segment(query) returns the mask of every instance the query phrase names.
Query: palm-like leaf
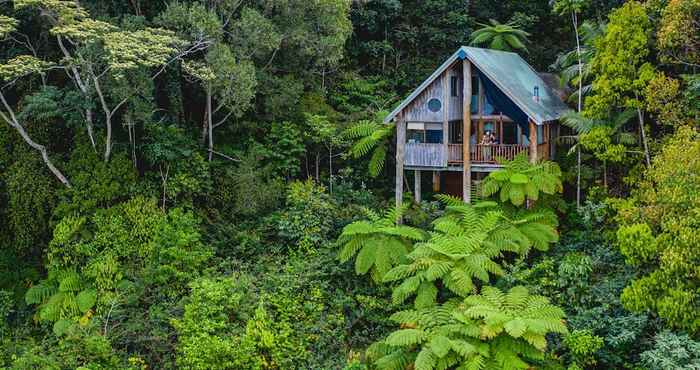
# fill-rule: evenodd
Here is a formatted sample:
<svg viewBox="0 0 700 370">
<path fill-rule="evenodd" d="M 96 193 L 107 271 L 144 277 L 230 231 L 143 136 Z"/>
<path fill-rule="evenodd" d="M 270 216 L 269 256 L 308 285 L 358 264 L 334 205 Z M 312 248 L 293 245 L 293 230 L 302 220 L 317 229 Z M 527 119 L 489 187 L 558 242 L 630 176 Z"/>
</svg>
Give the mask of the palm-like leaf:
<svg viewBox="0 0 700 370">
<path fill-rule="evenodd" d="M 554 194 L 563 190 L 563 186 L 561 180 L 561 171 L 556 163 L 547 161 L 534 164 L 531 164 L 523 152 L 510 161 L 502 162 L 503 168 L 490 174 L 482 183 L 482 195 L 486 196 L 490 196 L 498 193 L 500 201 L 504 203 L 509 202 L 517 206 L 522 205 L 526 199 L 538 200 L 540 193 L 549 194 Z"/>
<path fill-rule="evenodd" d="M 489 24 L 480 24 L 481 28 L 471 34 L 471 45 L 486 45 L 492 49 L 508 51 L 513 51 L 518 50 L 527 52 L 526 43 L 530 34 L 518 28 L 512 23 L 502 24 L 492 19 Z"/>
<path fill-rule="evenodd" d="M 374 282 L 380 282 L 389 270 L 404 260 L 413 242 L 423 240 L 423 232 L 418 229 L 409 226 L 397 224 L 398 220 L 405 210 L 406 206 L 402 208 L 392 208 L 380 216 L 368 210 L 367 214 L 369 219 L 354 222 L 346 226 L 340 236 L 338 241 L 342 246 L 338 258 L 341 262 L 345 262 L 356 256 L 355 263 L 356 274 L 365 274 L 370 272 Z"/>
<path fill-rule="evenodd" d="M 470 321 L 476 322 L 479 327 L 480 338 L 489 343 L 489 352 L 487 356 L 476 354 L 472 360 L 481 363 L 483 369 L 532 369 L 531 361 L 539 361 L 543 359 L 543 354 L 547 344 L 546 335 L 550 333 L 567 333 L 567 329 L 563 319 L 564 313 L 561 309 L 550 304 L 545 297 L 530 295 L 524 287 L 516 287 L 505 293 L 494 287 L 486 286 L 479 295 L 474 295 L 466 298 L 463 305 L 456 310 L 455 316 L 466 322 Z"/>
<path fill-rule="evenodd" d="M 454 198 L 443 196 L 448 205 L 445 215 L 435 220 L 429 239 L 416 245 L 414 250 L 407 255 L 408 264 L 396 266 L 383 277 L 386 282 L 400 282 L 393 291 L 392 298 L 395 303 L 403 302 L 412 296 L 416 297 L 414 304 L 416 308 L 430 307 L 436 300 L 436 287 L 439 283 L 457 296 L 465 297 L 474 292 L 476 288 L 475 279 L 484 283 L 488 282 L 491 275 L 499 275 L 503 273 L 502 268 L 496 261 L 504 252 L 525 253 L 532 247 L 545 250 L 551 242 L 558 240 L 554 221 L 543 213 L 529 213 L 501 210 L 494 202 L 486 202 L 470 205 Z"/>
<path fill-rule="evenodd" d="M 344 131 L 342 136 L 347 139 L 354 140 L 354 144 L 350 148 L 350 154 L 355 158 L 359 158 L 368 155 L 371 151 L 372 155 L 368 165 L 368 171 L 371 177 L 377 177 L 383 168 L 389 143 L 394 131 L 395 126 L 373 121 L 360 121 Z"/>
</svg>

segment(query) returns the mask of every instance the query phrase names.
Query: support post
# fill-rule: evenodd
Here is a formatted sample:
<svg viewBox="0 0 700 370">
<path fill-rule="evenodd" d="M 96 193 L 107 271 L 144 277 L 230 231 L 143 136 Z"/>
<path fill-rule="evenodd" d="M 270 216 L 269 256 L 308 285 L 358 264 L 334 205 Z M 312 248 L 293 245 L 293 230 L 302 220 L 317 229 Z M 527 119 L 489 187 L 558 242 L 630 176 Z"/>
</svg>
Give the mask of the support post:
<svg viewBox="0 0 700 370">
<path fill-rule="evenodd" d="M 537 126 L 533 120 L 529 118 L 529 137 L 530 159 L 530 163 L 536 163 L 538 159 L 537 146 Z"/>
<path fill-rule="evenodd" d="M 433 188 L 433 192 L 437 193 L 440 192 L 440 172 L 438 171 L 433 171 L 433 177 L 432 182 Z"/>
<path fill-rule="evenodd" d="M 421 197 L 422 190 L 421 187 L 421 171 L 419 170 L 414 170 L 414 198 L 416 203 L 420 203 L 422 198 Z"/>
<path fill-rule="evenodd" d="M 395 200 L 397 209 L 402 206 L 404 176 L 404 153 L 406 137 L 406 126 L 402 113 L 399 113 L 396 117 L 396 131 L 397 135 L 396 156 L 396 171 L 395 194 Z M 401 222 L 400 218 L 397 222 Z"/>
<path fill-rule="evenodd" d="M 463 61 L 463 105 L 463 144 L 462 148 L 463 152 L 463 179 L 462 190 L 464 203 L 470 203 L 471 199 L 471 193 L 470 189 L 471 181 L 470 141 L 471 135 L 471 97 L 472 93 L 471 78 L 471 64 L 469 60 L 465 58 Z"/>
</svg>

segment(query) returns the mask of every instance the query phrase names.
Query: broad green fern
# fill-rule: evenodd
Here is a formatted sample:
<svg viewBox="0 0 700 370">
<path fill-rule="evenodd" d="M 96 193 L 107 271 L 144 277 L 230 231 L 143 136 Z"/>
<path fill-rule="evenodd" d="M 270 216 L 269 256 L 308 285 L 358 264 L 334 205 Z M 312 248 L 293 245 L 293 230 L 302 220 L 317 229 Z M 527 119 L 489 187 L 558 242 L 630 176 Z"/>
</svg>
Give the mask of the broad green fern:
<svg viewBox="0 0 700 370">
<path fill-rule="evenodd" d="M 341 262 L 345 262 L 355 257 L 355 269 L 357 274 L 365 274 L 370 272 L 374 281 L 378 283 L 382 281 L 385 274 L 393 267 L 404 261 L 407 254 L 413 242 L 422 240 L 424 236 L 423 232 L 418 229 L 409 226 L 396 224 L 406 207 L 404 207 L 399 209 L 393 208 L 389 210 L 383 215 L 379 215 L 373 211 L 367 210 L 368 220 L 355 221 L 345 227 L 338 240 L 342 247 L 338 257 Z"/>
<path fill-rule="evenodd" d="M 492 172 L 482 183 L 481 191 L 483 196 L 489 196 L 499 193 L 499 200 L 503 203 L 509 202 L 516 206 L 520 206 L 524 204 L 527 199 L 535 201 L 539 199 L 541 193 L 548 194 L 554 194 L 562 191 L 561 171 L 558 165 L 554 162 L 546 161 L 534 164 L 531 164 L 523 152 L 510 161 L 503 162 L 504 168 L 498 171 Z"/>
</svg>

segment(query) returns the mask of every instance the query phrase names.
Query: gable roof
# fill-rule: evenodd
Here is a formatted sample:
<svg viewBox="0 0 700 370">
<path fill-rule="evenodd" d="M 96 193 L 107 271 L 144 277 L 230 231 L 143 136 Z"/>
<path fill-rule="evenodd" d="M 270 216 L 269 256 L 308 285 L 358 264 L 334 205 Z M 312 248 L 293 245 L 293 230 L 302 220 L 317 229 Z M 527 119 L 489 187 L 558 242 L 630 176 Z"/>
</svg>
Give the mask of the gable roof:
<svg viewBox="0 0 700 370">
<path fill-rule="evenodd" d="M 506 95 L 531 119 L 538 124 L 556 120 L 562 116 L 569 109 L 554 90 L 543 80 L 531 66 L 516 53 L 463 46 L 451 56 L 383 120 L 386 124 L 391 121 L 437 78 L 458 59 L 467 59 Z M 539 86 L 539 103 L 532 98 L 533 90 L 535 86 Z"/>
</svg>

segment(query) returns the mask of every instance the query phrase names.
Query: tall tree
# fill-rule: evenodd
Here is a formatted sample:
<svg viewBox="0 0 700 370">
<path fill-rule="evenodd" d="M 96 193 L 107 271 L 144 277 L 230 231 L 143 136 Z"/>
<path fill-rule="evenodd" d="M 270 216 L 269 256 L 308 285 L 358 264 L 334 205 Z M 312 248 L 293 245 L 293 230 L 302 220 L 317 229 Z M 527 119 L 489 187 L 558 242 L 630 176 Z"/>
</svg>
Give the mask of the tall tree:
<svg viewBox="0 0 700 370">
<path fill-rule="evenodd" d="M 177 49 L 182 43 L 173 33 L 162 29 L 144 27 L 136 30 L 121 28 L 109 23 L 91 18 L 87 11 L 76 2 L 55 0 L 19 0 L 14 2 L 15 10 L 36 9 L 41 17 L 49 21 L 51 35 L 55 36 L 63 57 L 59 62 L 67 68 L 70 77 L 85 99 L 91 101 L 97 96 L 98 104 L 103 111 L 106 130 L 104 145 L 104 160 L 109 161 L 112 152 L 113 122 L 116 114 L 131 100 L 140 93 L 139 89 L 142 84 L 140 72 L 153 70 L 170 62 Z M 94 123 L 92 109 L 88 107 L 85 111 L 86 126 L 92 145 L 96 147 L 92 129 Z M 156 72 L 149 79 L 155 78 L 160 72 Z"/>
<path fill-rule="evenodd" d="M 578 71 L 577 113 L 582 111 L 582 104 L 583 70 L 583 61 L 581 47 L 581 40 L 579 32 L 579 24 L 578 17 L 581 11 L 587 4 L 587 0 L 550 0 L 550 4 L 553 8 L 553 11 L 561 15 L 568 13 L 570 13 L 576 41 L 576 51 Z M 576 201 L 577 207 L 580 207 L 581 194 L 581 188 L 580 184 L 581 178 L 581 155 L 580 148 L 577 144 L 576 148 L 577 160 L 577 180 Z"/>
<path fill-rule="evenodd" d="M 592 95 L 586 98 L 586 107 L 584 113 L 591 118 L 605 119 L 612 110 L 631 108 L 637 111 L 639 125 L 639 131 L 645 159 L 647 166 L 651 165 L 651 160 L 645 127 L 643 104 L 643 89 L 656 73 L 654 67 L 647 60 L 650 48 L 649 41 L 651 36 L 652 26 L 643 5 L 634 0 L 611 12 L 605 34 L 596 41 L 596 53 L 592 60 L 592 70 L 595 76 L 592 85 Z"/>
</svg>

